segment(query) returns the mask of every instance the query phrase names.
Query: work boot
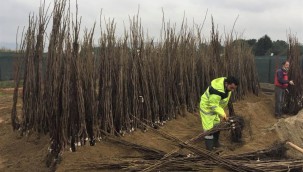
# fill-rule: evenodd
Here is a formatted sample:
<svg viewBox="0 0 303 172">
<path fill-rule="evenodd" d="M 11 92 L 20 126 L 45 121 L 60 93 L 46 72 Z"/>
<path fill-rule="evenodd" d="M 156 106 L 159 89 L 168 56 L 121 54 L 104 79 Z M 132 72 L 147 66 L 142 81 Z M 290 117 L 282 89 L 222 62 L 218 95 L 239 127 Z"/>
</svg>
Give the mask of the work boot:
<svg viewBox="0 0 303 172">
<path fill-rule="evenodd" d="M 214 146 L 214 139 L 205 139 L 205 145 L 207 150 L 212 151 Z"/>
<path fill-rule="evenodd" d="M 214 145 L 213 146 L 217 148 L 221 147 L 221 145 L 219 141 L 219 137 L 220 133 L 219 131 L 217 132 L 216 132 L 213 134 L 214 138 Z"/>
</svg>

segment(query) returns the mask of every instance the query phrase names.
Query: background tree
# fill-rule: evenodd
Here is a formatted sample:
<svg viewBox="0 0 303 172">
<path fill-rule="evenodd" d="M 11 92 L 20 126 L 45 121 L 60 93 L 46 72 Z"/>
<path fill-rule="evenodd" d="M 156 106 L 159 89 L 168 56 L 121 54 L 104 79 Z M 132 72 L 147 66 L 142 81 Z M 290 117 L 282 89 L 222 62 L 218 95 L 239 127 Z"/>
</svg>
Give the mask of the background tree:
<svg viewBox="0 0 303 172">
<path fill-rule="evenodd" d="M 303 45 L 301 43 L 299 47 L 300 47 L 300 54 L 303 55 Z"/>
<path fill-rule="evenodd" d="M 250 47 L 252 46 L 247 42 L 249 41 L 242 39 L 238 39 L 236 40 L 235 40 L 231 43 L 236 44 L 240 44 Z"/>
<path fill-rule="evenodd" d="M 270 50 L 272 48 L 273 44 L 269 36 L 266 35 L 262 37 L 257 41 L 255 48 L 255 55 L 257 56 L 261 56 L 266 55 L 267 52 L 268 54 L 268 50 Z"/>
<path fill-rule="evenodd" d="M 275 54 L 273 55 L 286 55 L 288 46 L 287 42 L 286 42 L 282 40 L 276 40 L 278 41 L 273 41 L 272 45 L 271 52 Z"/>
<path fill-rule="evenodd" d="M 245 41 L 250 45 L 248 46 L 254 47 L 257 42 L 257 40 L 255 39 L 250 39 Z"/>
<path fill-rule="evenodd" d="M 252 49 L 253 54 L 255 55 L 255 51 L 257 40 L 255 39 L 249 39 L 247 40 L 246 41 L 246 42 Z"/>
</svg>

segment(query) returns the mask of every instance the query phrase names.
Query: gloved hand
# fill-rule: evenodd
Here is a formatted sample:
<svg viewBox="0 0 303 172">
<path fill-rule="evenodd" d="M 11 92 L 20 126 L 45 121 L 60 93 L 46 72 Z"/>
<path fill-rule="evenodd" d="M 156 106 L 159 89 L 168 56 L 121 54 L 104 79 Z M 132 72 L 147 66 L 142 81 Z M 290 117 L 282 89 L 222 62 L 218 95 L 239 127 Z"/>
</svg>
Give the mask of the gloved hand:
<svg viewBox="0 0 303 172">
<path fill-rule="evenodd" d="M 294 85 L 294 84 L 293 80 L 290 80 L 289 83 L 290 85 Z"/>
<path fill-rule="evenodd" d="M 225 121 L 228 121 L 228 116 L 225 114 L 223 117 L 224 122 Z"/>
</svg>

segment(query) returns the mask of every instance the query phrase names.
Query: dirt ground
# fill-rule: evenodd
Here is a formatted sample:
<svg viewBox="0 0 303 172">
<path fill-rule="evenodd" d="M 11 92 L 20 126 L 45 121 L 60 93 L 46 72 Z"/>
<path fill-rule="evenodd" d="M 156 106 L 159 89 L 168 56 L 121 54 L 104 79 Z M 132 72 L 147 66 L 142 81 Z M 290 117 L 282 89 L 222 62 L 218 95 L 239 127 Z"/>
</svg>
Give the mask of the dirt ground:
<svg viewBox="0 0 303 172">
<path fill-rule="evenodd" d="M 18 132 L 13 132 L 10 119 L 12 103 L 12 89 L 0 89 L 0 171 L 50 171 L 45 164 L 45 158 L 48 150 L 49 140 L 48 135 L 44 136 L 30 135 L 21 137 Z M 234 108 L 236 113 L 244 118 L 245 126 L 243 136 L 243 144 L 232 144 L 229 140 L 230 134 L 226 132 L 221 133 L 220 139 L 223 145 L 222 154 L 235 154 L 267 148 L 275 142 L 278 138 L 276 134 L 269 130 L 278 120 L 274 118 L 273 113 L 274 107 L 273 98 L 273 94 L 266 94 L 262 93 L 258 96 L 252 95 L 247 96 L 242 100 L 234 103 Z M 94 164 L 109 162 L 119 162 L 119 160 L 125 160 L 129 157 L 138 157 L 143 156 L 141 152 L 108 140 L 102 140 L 97 142 L 95 146 L 86 145 L 81 147 L 77 147 L 77 152 L 70 152 L 68 149 L 62 153 L 62 159 L 56 170 L 57 172 L 66 171 L 101 171 Z M 165 125 L 161 126 L 159 130 L 174 136 L 185 141 L 198 135 L 202 131 L 200 119 L 198 114 L 185 113 L 184 117 L 180 116 L 175 120 L 168 121 Z M 125 134 L 121 139 L 129 142 L 138 144 L 157 149 L 167 153 L 177 148 L 176 144 L 169 140 L 150 130 L 145 132 L 138 130 L 134 132 Z M 198 141 L 193 145 L 204 147 L 204 141 Z M 183 153 L 189 153 L 185 149 Z M 103 170 L 104 171 L 116 171 L 114 170 Z M 214 171 L 223 171 L 219 169 Z"/>
</svg>

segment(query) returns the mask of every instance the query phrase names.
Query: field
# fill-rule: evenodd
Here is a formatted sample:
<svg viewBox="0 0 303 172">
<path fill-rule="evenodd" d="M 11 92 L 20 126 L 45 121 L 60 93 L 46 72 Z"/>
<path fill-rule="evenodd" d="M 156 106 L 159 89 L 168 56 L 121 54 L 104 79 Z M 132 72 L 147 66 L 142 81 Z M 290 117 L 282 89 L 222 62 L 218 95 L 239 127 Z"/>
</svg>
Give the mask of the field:
<svg viewBox="0 0 303 172">
<path fill-rule="evenodd" d="M 101 140 L 97 142 L 95 146 L 86 145 L 78 148 L 76 152 L 71 152 L 68 148 L 63 152 L 58 165 L 56 171 L 116 171 L 128 162 L 136 162 L 135 164 L 147 167 L 157 161 L 142 161 L 153 154 L 144 151 L 139 151 L 133 147 L 125 143 L 132 143 L 146 147 L 163 153 L 168 153 L 178 148 L 177 144 L 155 133 L 151 128 L 146 131 L 138 130 L 130 133 L 126 133 L 123 137 L 115 137 Z M 12 89 L 1 89 L 0 94 L 0 134 L 1 138 L 0 145 L 0 171 L 51 171 L 55 170 L 46 167 L 46 156 L 48 151 L 49 141 L 49 136 L 42 135 L 40 136 L 30 133 L 21 137 L 18 131 L 13 132 L 11 124 L 10 117 L 12 105 Z M 273 94 L 261 94 L 259 96 L 249 95 L 242 100 L 234 103 L 235 113 L 245 118 L 245 125 L 242 144 L 231 143 L 229 138 L 230 133 L 226 131 L 221 134 L 221 140 L 223 145 L 220 155 L 236 154 L 264 149 L 270 147 L 278 138 L 270 129 L 277 120 L 273 116 Z M 176 137 L 184 141 L 193 138 L 202 132 L 199 115 L 185 112 L 184 117 L 180 116 L 176 119 L 169 121 L 158 129 L 160 131 Z M 202 139 L 193 144 L 198 147 L 204 148 L 204 143 Z M 192 153 L 186 149 L 182 149 L 178 153 L 185 155 Z M 213 171 L 224 171 L 223 169 L 217 168 Z"/>
<path fill-rule="evenodd" d="M 234 171 L 272 171 L 282 169 L 302 168 L 303 161 L 298 161 L 294 164 L 279 161 L 285 151 L 281 150 L 281 156 L 267 151 L 270 148 L 283 147 L 277 141 L 286 141 L 292 133 L 298 144 L 302 142 L 300 131 L 287 131 L 288 123 L 281 124 L 285 131 L 279 131 L 274 126 L 287 119 L 276 119 L 273 114 L 274 107 L 272 87 L 261 85 L 256 68 L 255 57 L 250 46 L 232 32 L 219 33 L 213 20 L 210 38 L 204 37 L 203 24 L 188 24 L 186 18 L 183 19 L 181 27 L 177 28 L 163 17 L 160 38 L 150 38 L 142 25 L 139 13 L 131 17 L 122 37 L 116 34 L 115 19 L 100 20 L 100 30 L 95 29 L 95 25 L 84 30 L 82 35 L 81 17 L 78 13 L 74 16 L 66 0 L 59 0 L 54 2 L 50 15 L 44 3 L 40 8 L 38 16 L 30 15 L 27 29 L 16 54 L 16 60 L 12 71 L 16 85 L 9 82 L 0 82 L 0 171 L 165 171 L 221 171 L 227 169 Z M 238 89 L 233 94 L 235 114 L 245 123 L 241 143 L 231 143 L 231 131 L 221 131 L 221 139 L 223 146 L 214 152 L 205 151 L 203 139 L 198 139 L 193 143 L 187 142 L 202 133 L 198 104 L 201 94 L 206 90 L 213 79 L 223 76 L 234 76 L 239 79 Z M 285 98 L 287 113 L 296 114 L 302 107 L 302 75 L 299 59 L 300 55 L 298 40 L 289 34 L 289 60 L 292 65 L 288 75 L 296 83 L 296 87 L 290 87 L 289 92 Z M 231 125 L 231 120 L 220 124 L 228 124 L 228 129 L 235 130 L 240 127 Z M 14 87 L 20 88 L 13 95 Z M 294 130 L 302 125 L 299 121 Z M 46 33 L 47 28 L 51 28 L 50 33 Z M 259 161 L 260 156 L 267 157 Z M 295 118 L 289 122 L 297 122 Z M 280 138 L 284 133 L 287 137 Z M 98 45 L 96 45 L 94 40 L 98 40 Z"/>
</svg>

